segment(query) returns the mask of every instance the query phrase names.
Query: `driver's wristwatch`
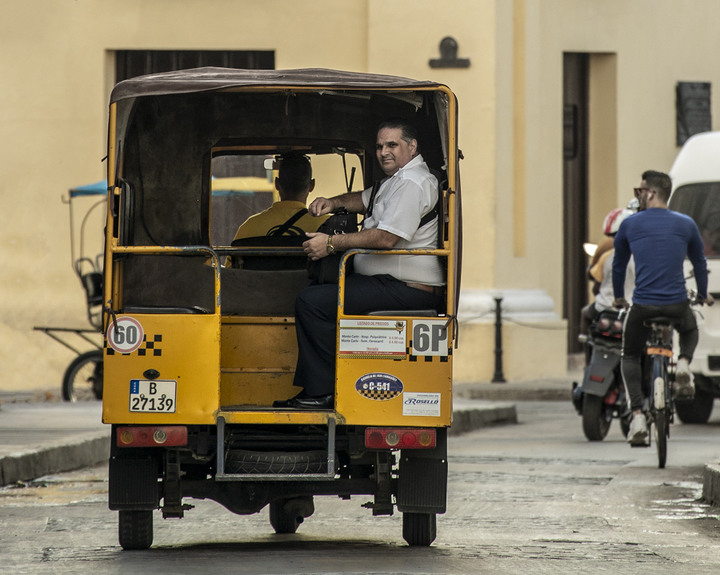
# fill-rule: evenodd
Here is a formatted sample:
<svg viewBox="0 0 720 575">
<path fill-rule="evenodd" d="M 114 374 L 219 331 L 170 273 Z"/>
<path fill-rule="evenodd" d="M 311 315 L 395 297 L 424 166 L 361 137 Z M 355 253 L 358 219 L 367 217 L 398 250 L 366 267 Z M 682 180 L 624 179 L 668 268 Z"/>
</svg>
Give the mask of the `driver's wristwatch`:
<svg viewBox="0 0 720 575">
<path fill-rule="evenodd" d="M 327 255 L 331 255 L 335 253 L 335 249 L 332 243 L 332 235 L 328 235 L 326 247 L 327 249 Z"/>
</svg>

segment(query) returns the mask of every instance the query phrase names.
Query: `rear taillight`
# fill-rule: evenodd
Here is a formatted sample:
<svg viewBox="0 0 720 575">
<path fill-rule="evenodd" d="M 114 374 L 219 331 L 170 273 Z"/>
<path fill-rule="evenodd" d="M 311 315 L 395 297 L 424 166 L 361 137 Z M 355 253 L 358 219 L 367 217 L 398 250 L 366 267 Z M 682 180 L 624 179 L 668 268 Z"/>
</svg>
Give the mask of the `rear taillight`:
<svg viewBox="0 0 720 575">
<path fill-rule="evenodd" d="M 436 445 L 436 430 L 431 428 L 381 428 L 373 427 L 365 429 L 365 446 L 370 449 L 421 449 L 434 448 Z"/>
<path fill-rule="evenodd" d="M 117 428 L 116 443 L 117 447 L 153 447 L 180 446 L 187 445 L 187 426 L 124 426 Z"/>
</svg>

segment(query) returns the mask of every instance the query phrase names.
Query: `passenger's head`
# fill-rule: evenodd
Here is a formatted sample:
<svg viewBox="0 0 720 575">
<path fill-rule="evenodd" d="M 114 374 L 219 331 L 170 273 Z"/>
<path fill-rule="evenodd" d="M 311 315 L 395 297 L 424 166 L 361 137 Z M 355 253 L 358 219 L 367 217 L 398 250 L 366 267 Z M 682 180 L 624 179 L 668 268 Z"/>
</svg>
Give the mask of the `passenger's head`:
<svg viewBox="0 0 720 575">
<path fill-rule="evenodd" d="M 648 203 L 654 194 L 661 203 L 667 204 L 670 196 L 672 185 L 670 177 L 664 173 L 652 170 L 647 170 L 642 175 L 641 187 L 635 190 L 640 206 L 640 210 L 644 210 L 648 207 Z"/>
<path fill-rule="evenodd" d="M 386 175 L 392 175 L 408 163 L 420 153 L 416 128 L 404 119 L 391 119 L 383 122 L 378 127 L 376 143 L 376 154 L 381 167 Z"/>
<path fill-rule="evenodd" d="M 616 208 L 609 212 L 605 218 L 603 224 L 603 231 L 605 235 L 612 237 L 616 234 L 619 229 L 621 223 L 636 212 L 630 209 Z"/>
<path fill-rule="evenodd" d="M 312 169 L 310 161 L 307 156 L 301 154 L 293 153 L 284 155 L 280 158 L 279 167 L 279 174 L 275 181 L 276 187 L 282 200 L 292 200 L 306 202 L 308 194 L 314 189 L 315 182 L 312 176 Z"/>
</svg>

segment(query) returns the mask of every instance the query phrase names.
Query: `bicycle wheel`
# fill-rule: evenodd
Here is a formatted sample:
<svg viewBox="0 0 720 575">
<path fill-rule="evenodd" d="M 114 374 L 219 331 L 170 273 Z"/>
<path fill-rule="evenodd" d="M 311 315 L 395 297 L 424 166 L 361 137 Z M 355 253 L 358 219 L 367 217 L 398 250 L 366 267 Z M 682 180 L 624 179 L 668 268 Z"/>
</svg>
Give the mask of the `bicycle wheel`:
<svg viewBox="0 0 720 575">
<path fill-rule="evenodd" d="M 64 374 L 62 386 L 62 395 L 64 400 L 73 402 L 82 401 L 88 401 L 102 399 L 103 367 L 103 350 L 93 350 L 81 354 L 71 362 Z"/>
<path fill-rule="evenodd" d="M 664 468 L 667 460 L 667 442 L 669 435 L 669 417 L 672 407 L 668 402 L 670 398 L 666 394 L 669 385 L 665 359 L 660 356 L 653 357 L 653 367 L 652 372 L 653 380 L 652 409 L 654 413 L 655 433 L 657 447 L 658 463 L 659 468 Z"/>
<path fill-rule="evenodd" d="M 658 467 L 661 469 L 665 468 L 667 456 L 667 447 L 668 431 L 669 427 L 668 422 L 667 411 L 664 409 L 656 413 L 655 432 L 657 445 Z"/>
</svg>

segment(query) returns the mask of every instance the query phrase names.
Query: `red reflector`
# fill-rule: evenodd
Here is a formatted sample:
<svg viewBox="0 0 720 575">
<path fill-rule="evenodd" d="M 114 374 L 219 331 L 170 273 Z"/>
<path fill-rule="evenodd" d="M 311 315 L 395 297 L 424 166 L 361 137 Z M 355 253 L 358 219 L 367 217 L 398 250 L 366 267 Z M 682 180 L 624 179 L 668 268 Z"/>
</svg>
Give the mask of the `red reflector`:
<svg viewBox="0 0 720 575">
<path fill-rule="evenodd" d="M 124 426 L 117 428 L 116 443 L 117 447 L 138 447 L 181 446 L 187 444 L 187 426 Z"/>
<path fill-rule="evenodd" d="M 365 429 L 365 447 L 372 449 L 423 449 L 434 448 L 436 445 L 436 430 L 432 428 L 373 428 Z"/>
<path fill-rule="evenodd" d="M 605 377 L 595 375 L 591 375 L 590 378 L 591 381 L 598 382 L 603 382 L 604 378 Z"/>
</svg>

